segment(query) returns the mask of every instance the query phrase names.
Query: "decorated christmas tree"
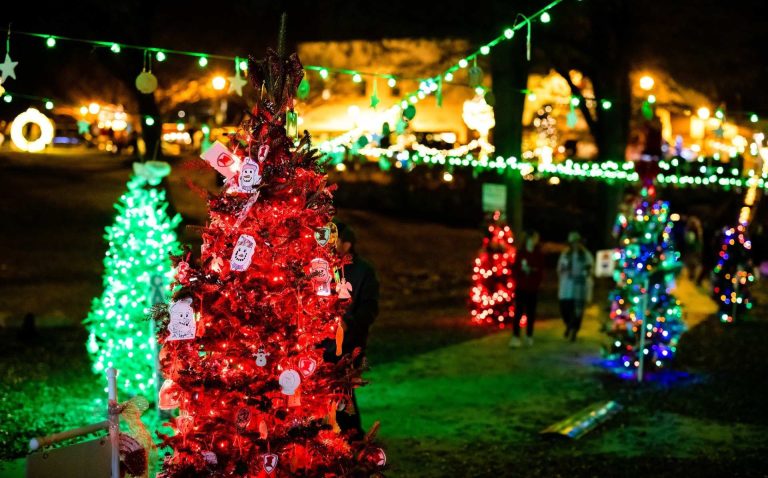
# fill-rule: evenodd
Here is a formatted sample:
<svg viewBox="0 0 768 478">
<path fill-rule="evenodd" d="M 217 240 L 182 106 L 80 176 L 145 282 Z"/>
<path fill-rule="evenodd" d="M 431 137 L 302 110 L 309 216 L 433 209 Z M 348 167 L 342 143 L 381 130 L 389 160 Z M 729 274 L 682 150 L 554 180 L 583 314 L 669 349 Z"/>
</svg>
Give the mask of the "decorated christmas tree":
<svg viewBox="0 0 768 478">
<path fill-rule="evenodd" d="M 151 306 L 166 301 L 173 275 L 170 253 L 177 254 L 179 245 L 175 231 L 181 220 L 180 215 L 168 216 L 166 193 L 158 184 L 170 173 L 170 166 L 164 162 L 134 163 L 134 173 L 127 185 L 128 189 L 114 206 L 118 213 L 113 224 L 107 228 L 105 237 L 109 246 L 104 261 L 103 294 L 93 300 L 91 310 L 84 322 L 89 333 L 87 348 L 93 361 L 93 372 L 103 375 L 105 368 L 114 367 L 120 371 L 120 388 L 131 395 L 154 396 L 156 387 L 156 353 L 154 331 L 148 317 Z"/>
<path fill-rule="evenodd" d="M 500 220 L 500 212 L 495 212 L 488 226 L 480 251 L 474 262 L 472 277 L 472 286 L 470 292 L 470 312 L 473 323 L 482 324 L 497 324 L 502 327 L 507 323 L 511 324 L 511 320 L 514 316 L 514 296 L 515 284 L 513 276 L 513 268 L 516 252 L 513 235 L 510 227 Z"/>
<path fill-rule="evenodd" d="M 719 315 L 722 322 L 731 322 L 753 308 L 753 298 L 750 290 L 755 280 L 754 269 L 752 261 L 751 244 L 745 224 L 741 223 L 735 228 L 727 228 L 722 235 L 722 242 L 716 265 L 713 270 L 713 295 L 719 306 Z"/>
<path fill-rule="evenodd" d="M 160 436 L 173 453 L 166 457 L 161 477 L 231 476 L 266 477 L 304 476 L 308 477 L 375 476 L 387 461 L 383 451 L 372 443 L 377 425 L 362 440 L 354 441 L 337 424 L 337 413 L 352 412 L 351 390 L 363 384 L 353 356 L 341 354 L 344 330 L 341 319 L 349 297 L 347 284 L 335 274 L 348 259 L 337 254 L 331 220 L 333 216 L 332 191 L 306 131 L 295 144 L 296 116 L 291 105 L 304 72 L 296 55 L 287 56 L 270 50 L 263 61 L 249 60 L 248 75 L 260 98 L 227 145 L 216 143 L 202 157 L 226 177 L 222 191 L 209 194 L 209 221 L 203 232 L 203 244 L 197 261 L 188 256 L 179 259 L 173 300 L 167 308 L 157 308 L 155 314 L 163 325 L 159 327 L 160 359 L 165 380 L 159 398 L 160 408 L 179 410 L 169 424 L 175 433 Z"/>
<path fill-rule="evenodd" d="M 674 356 L 678 339 L 685 329 L 680 304 L 673 294 L 675 276 L 680 270 L 679 255 L 674 246 L 671 234 L 673 224 L 669 217 L 669 206 L 667 202 L 655 200 L 652 186 L 643 188 L 641 196 L 633 202 L 631 208 L 618 216 L 615 232 L 619 239 L 619 245 L 616 251 L 615 288 L 611 293 L 610 322 L 606 325 L 610 342 L 606 348 L 608 357 L 613 363 L 630 371 L 641 380 L 644 372 L 660 368 Z"/>
</svg>

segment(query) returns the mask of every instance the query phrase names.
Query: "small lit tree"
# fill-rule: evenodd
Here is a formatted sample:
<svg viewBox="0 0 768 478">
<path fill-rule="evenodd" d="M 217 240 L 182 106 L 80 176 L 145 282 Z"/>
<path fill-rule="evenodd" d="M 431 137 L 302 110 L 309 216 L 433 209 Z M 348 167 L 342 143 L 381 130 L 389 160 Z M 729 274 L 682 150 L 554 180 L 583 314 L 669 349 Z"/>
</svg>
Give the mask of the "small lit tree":
<svg viewBox="0 0 768 478">
<path fill-rule="evenodd" d="M 753 303 L 751 288 L 755 280 L 754 267 L 752 261 L 751 244 L 745 224 L 740 224 L 735 228 L 728 228 L 723 232 L 721 248 L 718 257 L 718 261 L 713 270 L 713 296 L 719 305 L 719 315 L 722 322 L 732 322 L 738 317 L 752 309 Z"/>
<path fill-rule="evenodd" d="M 470 312 L 473 323 L 480 324 L 497 324 L 502 327 L 514 317 L 514 296 L 515 284 L 513 274 L 513 265 L 515 260 L 516 250 L 511 228 L 500 220 L 500 212 L 495 212 L 491 221 L 488 226 L 480 251 L 474 262 L 470 295 Z"/>
<path fill-rule="evenodd" d="M 154 334 L 148 316 L 152 305 L 163 302 L 173 276 L 170 254 L 178 253 L 179 246 L 176 229 L 182 219 L 179 215 L 169 216 L 165 190 L 158 186 L 171 169 L 166 162 L 134 163 L 134 173 L 127 185 L 127 190 L 114 206 L 118 213 L 113 224 L 107 227 L 105 237 L 109 246 L 104 260 L 103 291 L 101 296 L 93 299 L 91 310 L 84 322 L 89 333 L 87 348 L 93 361 L 93 372 L 101 375 L 108 366 L 119 369 L 120 388 L 131 395 L 144 395 L 152 401 L 156 384 L 156 356 Z"/>
<path fill-rule="evenodd" d="M 615 232 L 619 239 L 619 245 L 616 251 L 617 266 L 614 275 L 616 286 L 611 295 L 610 322 L 606 328 L 610 341 L 606 349 L 608 357 L 622 366 L 636 373 L 641 381 L 643 372 L 661 367 L 674 356 L 679 337 L 685 330 L 680 304 L 673 294 L 675 276 L 680 270 L 679 253 L 675 250 L 671 234 L 673 224 L 669 217 L 669 206 L 667 202 L 654 200 L 652 187 L 643 189 L 641 197 L 634 202 L 631 210 L 618 216 Z"/>
</svg>

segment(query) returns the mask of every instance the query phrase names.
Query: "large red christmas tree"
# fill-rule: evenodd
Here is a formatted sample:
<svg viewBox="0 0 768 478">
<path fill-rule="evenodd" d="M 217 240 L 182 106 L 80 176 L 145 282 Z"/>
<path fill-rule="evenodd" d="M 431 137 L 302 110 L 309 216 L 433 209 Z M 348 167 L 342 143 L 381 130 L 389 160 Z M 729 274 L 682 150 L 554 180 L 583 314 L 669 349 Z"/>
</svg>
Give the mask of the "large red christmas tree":
<svg viewBox="0 0 768 478">
<path fill-rule="evenodd" d="M 295 147 L 293 97 L 304 73 L 296 54 L 287 57 L 270 49 L 264 61 L 249 61 L 249 79 L 261 97 L 228 145 L 217 144 L 202 156 L 227 178 L 223 191 L 209 196 L 209 222 L 203 233 L 203 244 L 199 260 L 177 259 L 176 287 L 170 306 L 155 313 L 162 319 L 160 361 L 165 380 L 160 393 L 159 407 L 180 410 L 170 423 L 176 434 L 161 437 L 173 452 L 166 458 L 161 477 L 212 477 L 375 476 L 387 460 L 383 451 L 372 443 L 373 431 L 362 441 L 352 441 L 336 424 L 336 413 L 351 403 L 351 390 L 363 383 L 351 357 L 341 355 L 342 321 L 348 286 L 334 283 L 334 273 L 346 261 L 336 251 L 331 220 L 334 213 L 332 194 L 306 131 Z"/>
</svg>

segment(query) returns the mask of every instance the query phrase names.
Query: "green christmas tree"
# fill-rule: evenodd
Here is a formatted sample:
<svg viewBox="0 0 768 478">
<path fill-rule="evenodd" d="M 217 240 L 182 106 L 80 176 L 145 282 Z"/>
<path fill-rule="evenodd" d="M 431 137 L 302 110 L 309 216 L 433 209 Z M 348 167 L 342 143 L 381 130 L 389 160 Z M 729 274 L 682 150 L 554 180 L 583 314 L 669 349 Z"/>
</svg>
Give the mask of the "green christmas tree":
<svg viewBox="0 0 768 478">
<path fill-rule="evenodd" d="M 104 291 L 101 296 L 93 300 L 91 310 L 84 322 L 89 333 L 87 349 L 92 359 L 94 373 L 101 374 L 108 367 L 115 367 L 119 372 L 119 387 L 131 395 L 143 395 L 154 402 L 156 382 L 156 345 L 152 323 L 147 318 L 152 305 L 166 301 L 165 295 L 174 274 L 169 254 L 179 251 L 176 229 L 182 218 L 178 215 L 169 217 L 165 191 L 158 187 L 163 178 L 170 173 L 170 166 L 164 162 L 134 163 L 134 173 L 127 185 L 127 190 L 114 206 L 118 213 L 113 224 L 106 228 L 105 238 L 109 246 L 104 260 L 105 270 L 103 278 Z"/>
<path fill-rule="evenodd" d="M 606 328 L 610 341 L 606 348 L 610 364 L 614 364 L 641 380 L 643 372 L 659 368 L 673 358 L 680 335 L 685 331 L 680 304 L 673 294 L 675 276 L 680 269 L 679 255 L 674 246 L 671 235 L 673 224 L 669 218 L 669 206 L 667 202 L 654 200 L 652 188 L 644 188 L 641 197 L 633 203 L 631 210 L 619 215 L 615 231 L 619 239 L 619 246 L 616 251 L 617 266 L 615 273 L 616 286 L 610 296 L 611 302 L 610 321 Z"/>
</svg>

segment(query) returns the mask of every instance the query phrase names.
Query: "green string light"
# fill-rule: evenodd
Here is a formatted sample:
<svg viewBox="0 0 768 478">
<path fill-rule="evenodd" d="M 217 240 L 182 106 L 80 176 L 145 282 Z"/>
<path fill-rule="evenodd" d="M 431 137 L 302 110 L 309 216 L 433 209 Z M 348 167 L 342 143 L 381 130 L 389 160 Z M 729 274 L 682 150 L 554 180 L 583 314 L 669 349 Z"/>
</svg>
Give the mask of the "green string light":
<svg viewBox="0 0 768 478">
<path fill-rule="evenodd" d="M 112 43 L 110 47 L 110 49 L 113 53 L 117 54 L 121 52 L 121 46 L 117 43 Z"/>
<path fill-rule="evenodd" d="M 49 100 L 45 102 L 45 109 L 50 110 L 52 110 L 54 107 L 54 102 Z"/>
<path fill-rule="evenodd" d="M 551 21 L 551 17 L 549 13 L 545 11 L 540 15 L 541 22 L 545 24 L 550 22 Z"/>
<path fill-rule="evenodd" d="M 162 62 L 166 60 L 166 54 L 162 51 L 157 51 L 155 57 L 158 62 Z"/>
<path fill-rule="evenodd" d="M 153 126 L 155 123 L 155 121 L 153 117 L 151 116 L 145 116 L 144 121 L 144 123 L 148 126 Z"/>
<path fill-rule="evenodd" d="M 240 60 L 239 62 L 239 66 L 240 70 L 244 72 L 247 71 L 248 67 L 247 61 L 245 60 Z"/>
<path fill-rule="evenodd" d="M 205 68 L 208 64 L 208 58 L 204 56 L 201 56 L 198 60 L 198 64 L 201 68 Z"/>
<path fill-rule="evenodd" d="M 759 118 L 757 114 L 752 113 L 749 118 L 750 122 L 753 123 L 757 123 L 759 120 Z"/>
<path fill-rule="evenodd" d="M 604 99 L 601 102 L 601 108 L 604 110 L 610 110 L 612 106 L 612 102 L 610 100 Z"/>
<path fill-rule="evenodd" d="M 46 39 L 46 45 L 48 48 L 52 48 L 56 46 L 56 39 L 52 36 L 51 36 Z"/>
</svg>

